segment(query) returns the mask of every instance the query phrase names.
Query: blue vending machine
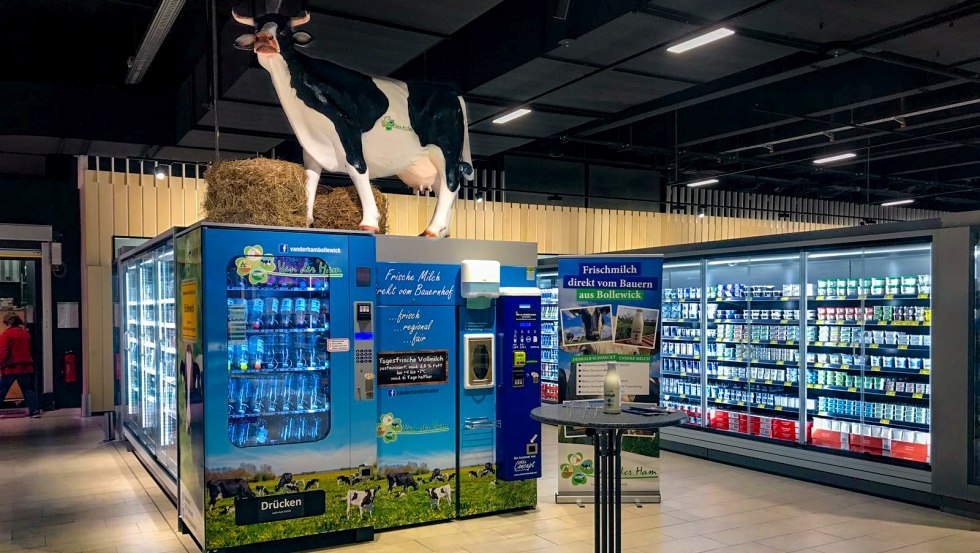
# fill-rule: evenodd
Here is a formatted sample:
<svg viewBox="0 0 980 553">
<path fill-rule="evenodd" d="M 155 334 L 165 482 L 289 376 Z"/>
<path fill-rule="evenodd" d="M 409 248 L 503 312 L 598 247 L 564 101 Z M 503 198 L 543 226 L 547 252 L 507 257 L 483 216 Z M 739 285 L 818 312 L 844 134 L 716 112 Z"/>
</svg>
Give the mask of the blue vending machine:
<svg viewBox="0 0 980 553">
<path fill-rule="evenodd" d="M 389 527 L 533 507 L 537 498 L 536 479 L 540 474 L 540 428 L 530 420 L 529 410 L 540 403 L 539 326 L 540 301 L 535 283 L 536 248 L 533 244 L 451 240 L 436 241 L 378 236 L 378 417 L 378 471 L 384 487 L 378 507 L 393 514 L 376 522 L 378 528 Z"/>
<path fill-rule="evenodd" d="M 373 236 L 351 233 L 236 227 L 203 223 L 177 234 L 175 247 L 178 309 L 179 511 L 182 524 L 208 552 L 288 539 L 297 541 L 288 549 L 370 539 L 372 535 L 374 498 L 378 485 L 375 469 L 377 411 L 374 367 L 375 259 Z"/>
</svg>

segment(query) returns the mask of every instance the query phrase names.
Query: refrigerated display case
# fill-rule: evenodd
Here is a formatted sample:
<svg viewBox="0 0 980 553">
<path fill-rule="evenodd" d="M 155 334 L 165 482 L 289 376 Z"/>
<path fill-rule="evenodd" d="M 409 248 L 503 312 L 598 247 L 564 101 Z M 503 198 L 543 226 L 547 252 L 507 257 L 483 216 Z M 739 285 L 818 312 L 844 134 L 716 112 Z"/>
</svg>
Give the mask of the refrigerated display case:
<svg viewBox="0 0 980 553">
<path fill-rule="evenodd" d="M 123 408 L 123 434 L 149 465 L 163 467 L 153 472 L 172 495 L 176 495 L 177 448 L 176 371 L 176 326 L 173 243 L 170 232 L 120 256 L 118 263 L 121 295 L 122 333 L 120 340 L 126 404 Z"/>
<path fill-rule="evenodd" d="M 813 429 L 807 441 L 811 445 L 923 463 L 929 462 L 931 411 L 931 248 L 927 243 L 807 253 L 807 300 L 810 313 L 806 330 L 807 394 L 812 413 Z"/>
<path fill-rule="evenodd" d="M 685 410 L 691 416 L 688 425 L 775 443 L 791 444 L 924 466 L 929 465 L 931 379 L 930 332 L 931 244 L 922 242 L 848 248 L 813 247 L 685 258 L 664 263 L 662 398 L 664 405 Z"/>
<path fill-rule="evenodd" d="M 663 283 L 661 367 L 661 403 L 666 406 L 683 410 L 688 414 L 688 420 L 683 424 L 691 426 L 701 426 L 703 418 L 702 395 L 702 365 L 700 357 L 703 350 L 701 309 L 703 267 L 700 261 L 691 262 L 663 263 Z"/>
<path fill-rule="evenodd" d="M 558 300 L 557 275 L 553 273 L 539 274 L 538 285 L 541 290 L 541 398 L 543 402 L 554 403 L 559 402 L 558 333 Z"/>
<path fill-rule="evenodd" d="M 801 398 L 799 382 L 801 296 L 799 254 L 709 259 L 706 264 L 705 308 L 707 349 L 706 382 L 707 426 L 714 429 L 776 440 L 796 441 Z"/>
</svg>

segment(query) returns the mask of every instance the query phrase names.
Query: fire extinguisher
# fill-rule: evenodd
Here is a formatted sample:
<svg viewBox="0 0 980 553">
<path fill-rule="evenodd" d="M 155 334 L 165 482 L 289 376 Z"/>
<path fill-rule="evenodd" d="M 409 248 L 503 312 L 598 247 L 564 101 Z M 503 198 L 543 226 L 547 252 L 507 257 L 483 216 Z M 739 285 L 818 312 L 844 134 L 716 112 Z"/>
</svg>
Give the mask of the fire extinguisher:
<svg viewBox="0 0 980 553">
<path fill-rule="evenodd" d="M 67 350 L 64 355 L 64 365 L 65 383 L 72 383 L 76 382 L 78 377 L 77 370 L 77 354 L 70 350 Z"/>
</svg>

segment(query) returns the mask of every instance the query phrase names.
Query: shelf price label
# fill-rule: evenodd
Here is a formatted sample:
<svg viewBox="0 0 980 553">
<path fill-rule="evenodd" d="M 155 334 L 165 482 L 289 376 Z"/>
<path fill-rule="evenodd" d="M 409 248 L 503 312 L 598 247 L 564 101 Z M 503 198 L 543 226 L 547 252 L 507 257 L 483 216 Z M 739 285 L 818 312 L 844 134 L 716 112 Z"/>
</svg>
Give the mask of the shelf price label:
<svg viewBox="0 0 980 553">
<path fill-rule="evenodd" d="M 896 392 L 894 391 L 886 391 L 884 395 L 892 397 L 896 396 Z"/>
<path fill-rule="evenodd" d="M 891 300 L 895 299 L 895 298 L 894 294 L 887 294 L 883 296 L 883 299 L 887 300 Z"/>
<path fill-rule="evenodd" d="M 782 411 L 783 409 L 783 407 L 781 406 L 774 406 L 774 410 L 778 411 Z"/>
<path fill-rule="evenodd" d="M 927 299 L 929 298 L 929 294 L 918 294 L 918 299 Z"/>
<path fill-rule="evenodd" d="M 869 349 L 878 349 L 878 344 L 870 344 L 866 347 Z"/>
<path fill-rule="evenodd" d="M 843 364 L 839 367 L 843 370 L 848 370 L 851 368 L 850 365 Z"/>
<path fill-rule="evenodd" d="M 891 421 L 889 420 L 891 419 L 880 419 L 880 424 L 885 425 L 889 425 Z"/>
<path fill-rule="evenodd" d="M 871 373 L 872 372 L 881 372 L 881 367 L 875 366 L 874 366 L 870 368 Z"/>
<path fill-rule="evenodd" d="M 745 402 L 744 401 L 740 401 L 735 404 L 735 405 L 740 406 L 745 406 Z"/>
<path fill-rule="evenodd" d="M 909 349 L 909 346 L 907 345 L 898 345 L 898 349 L 901 350 L 905 350 Z"/>
<path fill-rule="evenodd" d="M 760 403 L 755 406 L 760 409 L 764 409 L 766 406 L 766 404 Z"/>
<path fill-rule="evenodd" d="M 912 396 L 913 399 L 923 399 L 924 397 L 925 396 L 921 393 L 916 393 L 912 394 Z"/>
<path fill-rule="evenodd" d="M 858 391 L 856 387 L 850 387 L 846 390 L 851 393 L 855 393 Z"/>
<path fill-rule="evenodd" d="M 778 361 L 777 360 L 776 365 L 781 366 L 785 365 L 785 362 L 783 361 Z"/>
<path fill-rule="evenodd" d="M 784 383 L 783 381 L 783 386 L 789 387 L 794 386 L 794 384 L 793 382 L 785 381 Z"/>
<path fill-rule="evenodd" d="M 765 383 L 767 385 L 772 385 L 773 383 L 773 381 L 771 380 L 766 380 Z"/>
<path fill-rule="evenodd" d="M 920 375 L 928 375 L 930 374 L 930 370 L 928 369 L 921 369 L 919 372 Z"/>
<path fill-rule="evenodd" d="M 784 325 L 789 324 L 790 321 L 786 319 L 783 319 L 779 321 L 779 324 Z"/>
<path fill-rule="evenodd" d="M 815 299 L 817 301 L 823 301 L 827 298 L 824 296 L 816 296 Z"/>
</svg>

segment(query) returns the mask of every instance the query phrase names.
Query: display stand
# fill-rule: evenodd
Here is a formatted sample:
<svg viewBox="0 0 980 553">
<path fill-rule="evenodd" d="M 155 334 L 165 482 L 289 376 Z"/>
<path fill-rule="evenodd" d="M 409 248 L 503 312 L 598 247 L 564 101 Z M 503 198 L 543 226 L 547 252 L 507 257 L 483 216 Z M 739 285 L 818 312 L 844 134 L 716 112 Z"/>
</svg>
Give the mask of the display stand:
<svg viewBox="0 0 980 553">
<path fill-rule="evenodd" d="M 545 424 L 572 426 L 586 429 L 593 441 L 595 465 L 594 510 L 594 540 L 596 553 L 622 552 L 621 533 L 621 506 L 622 502 L 621 475 L 621 448 L 622 436 L 626 430 L 649 430 L 681 424 L 688 416 L 680 411 L 664 409 L 651 405 L 635 405 L 648 411 L 642 414 L 625 411 L 619 414 L 603 414 L 601 404 L 581 404 L 543 405 L 531 411 L 531 417 Z"/>
</svg>

